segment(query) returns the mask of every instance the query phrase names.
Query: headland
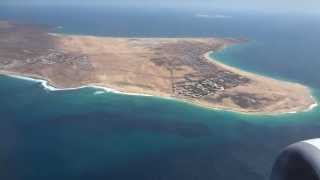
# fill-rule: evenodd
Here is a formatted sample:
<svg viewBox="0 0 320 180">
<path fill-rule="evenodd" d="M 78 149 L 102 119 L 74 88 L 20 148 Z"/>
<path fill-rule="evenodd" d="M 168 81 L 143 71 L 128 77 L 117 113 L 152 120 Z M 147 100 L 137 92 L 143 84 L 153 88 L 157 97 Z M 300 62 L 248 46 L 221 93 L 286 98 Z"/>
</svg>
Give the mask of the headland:
<svg viewBox="0 0 320 180">
<path fill-rule="evenodd" d="M 173 98 L 206 107 L 228 110 L 244 113 L 251 113 L 274 114 L 304 111 L 316 103 L 308 88 L 300 84 L 281 81 L 243 71 L 216 61 L 209 56 L 211 52 L 215 52 L 234 44 L 241 43 L 241 40 L 217 38 L 121 38 L 86 36 L 54 34 L 50 34 L 47 28 L 37 26 L 17 24 L 9 22 L 0 22 L 0 74 L 25 76 L 46 81 L 52 86 L 58 89 L 69 89 L 89 86 L 104 87 L 119 92 L 137 95 L 148 95 Z"/>
</svg>

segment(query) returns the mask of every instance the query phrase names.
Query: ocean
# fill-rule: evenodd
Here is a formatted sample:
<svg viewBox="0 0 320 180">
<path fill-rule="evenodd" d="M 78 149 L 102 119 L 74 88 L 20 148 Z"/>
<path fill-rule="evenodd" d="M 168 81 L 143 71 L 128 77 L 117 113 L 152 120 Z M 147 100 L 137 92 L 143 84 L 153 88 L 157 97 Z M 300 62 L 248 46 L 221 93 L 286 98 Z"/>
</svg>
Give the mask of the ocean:
<svg viewBox="0 0 320 180">
<path fill-rule="evenodd" d="M 137 179 L 142 180 L 205 180 L 209 179 L 220 180 L 267 180 L 276 157 L 283 148 L 292 143 L 303 140 L 320 137 L 320 108 L 316 107 L 312 111 L 274 116 L 250 115 L 208 109 L 173 100 L 152 97 L 132 96 L 107 92 L 94 88 L 86 88 L 64 91 L 51 91 L 43 87 L 41 83 L 0 75 L 0 179 L 7 180 L 85 180 L 89 179 L 96 180 L 104 179 L 113 180 Z M 58 33 L 124 37 L 224 37 L 249 39 L 245 44 L 236 45 L 214 54 L 219 61 L 249 71 L 279 79 L 301 83 L 310 87 L 315 98 L 320 100 L 320 61 L 318 53 L 320 38 L 320 18 L 312 15 L 284 14 L 269 14 L 253 12 L 238 12 L 198 10 L 188 11 L 165 9 L 160 10 L 132 8 L 105 8 L 23 7 L 0 7 L 0 19 L 30 24 L 39 24 L 51 27 L 52 31 Z"/>
</svg>

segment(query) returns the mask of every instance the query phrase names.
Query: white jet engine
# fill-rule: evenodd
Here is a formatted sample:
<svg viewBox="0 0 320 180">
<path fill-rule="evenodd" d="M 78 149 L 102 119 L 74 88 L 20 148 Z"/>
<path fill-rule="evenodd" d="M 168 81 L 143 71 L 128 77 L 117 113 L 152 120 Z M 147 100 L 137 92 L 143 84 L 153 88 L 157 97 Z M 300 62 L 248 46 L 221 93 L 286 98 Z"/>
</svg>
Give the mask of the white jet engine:
<svg viewBox="0 0 320 180">
<path fill-rule="evenodd" d="M 320 180 L 320 139 L 311 139 L 313 140 L 302 141 L 289 146 L 282 151 L 282 152 L 278 157 L 273 167 L 270 180 Z"/>
</svg>

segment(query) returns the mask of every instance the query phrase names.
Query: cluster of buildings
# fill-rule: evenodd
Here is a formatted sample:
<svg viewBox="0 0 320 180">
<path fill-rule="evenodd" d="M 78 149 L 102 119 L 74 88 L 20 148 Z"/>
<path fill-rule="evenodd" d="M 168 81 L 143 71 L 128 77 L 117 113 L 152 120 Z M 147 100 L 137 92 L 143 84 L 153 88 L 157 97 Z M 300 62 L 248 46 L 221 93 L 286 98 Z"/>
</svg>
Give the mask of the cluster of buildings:
<svg viewBox="0 0 320 180">
<path fill-rule="evenodd" d="M 211 95 L 219 91 L 223 91 L 226 89 L 238 86 L 238 85 L 249 82 L 249 79 L 243 77 L 232 73 L 228 71 L 221 71 L 217 73 L 207 77 L 203 77 L 203 78 L 198 80 L 194 80 L 189 78 L 184 78 L 184 80 L 182 81 L 176 82 L 174 85 L 174 91 L 176 95 L 194 98 L 199 98 L 204 96 Z"/>
<path fill-rule="evenodd" d="M 87 68 L 90 66 L 90 62 L 88 56 L 82 55 L 74 55 L 65 53 L 55 50 L 49 50 L 49 51 L 47 54 L 40 56 L 26 59 L 26 62 L 30 64 L 35 63 L 39 63 L 39 62 L 46 65 L 61 64 L 61 63 L 73 65 L 77 65 L 81 68 Z"/>
</svg>

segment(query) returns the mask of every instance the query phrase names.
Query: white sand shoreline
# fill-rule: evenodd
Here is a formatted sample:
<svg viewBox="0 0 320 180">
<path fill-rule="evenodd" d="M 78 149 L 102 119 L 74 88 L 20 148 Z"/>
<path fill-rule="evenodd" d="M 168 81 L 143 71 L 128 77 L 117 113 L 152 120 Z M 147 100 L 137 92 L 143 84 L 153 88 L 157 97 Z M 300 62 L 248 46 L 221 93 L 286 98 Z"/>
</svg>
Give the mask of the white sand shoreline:
<svg viewBox="0 0 320 180">
<path fill-rule="evenodd" d="M 111 93 L 125 95 L 133 96 L 150 97 L 156 97 L 158 98 L 171 100 L 183 102 L 200 107 L 197 103 L 187 101 L 183 99 L 179 99 L 172 97 L 167 97 L 151 95 L 147 94 L 137 93 L 128 93 L 120 91 L 114 89 L 96 85 L 87 85 L 74 88 L 57 88 L 49 84 L 50 83 L 46 80 L 41 79 L 37 78 L 33 78 L 25 76 L 12 74 L 6 74 L 0 73 L 0 75 L 2 75 L 18 79 L 20 79 L 28 81 L 38 82 L 42 85 L 44 89 L 51 91 L 62 91 L 77 90 L 85 88 L 93 88 L 102 90 L 106 93 Z M 279 115 L 291 114 L 295 114 L 299 113 L 298 111 L 288 112 L 279 113 L 273 114 L 256 113 L 244 112 L 237 112 L 231 109 L 226 109 L 214 107 L 205 107 L 203 108 L 219 111 L 233 112 L 235 113 L 247 115 L 266 115 L 270 116 Z M 300 112 L 308 112 L 312 110 L 320 105 L 316 102 L 308 107 L 306 110 Z M 97 95 L 99 94 L 94 94 Z"/>
<path fill-rule="evenodd" d="M 213 51 L 210 51 L 206 53 L 205 52 L 204 56 L 207 60 L 216 64 L 232 71 L 241 72 L 243 74 L 250 75 L 261 76 L 263 75 L 255 74 L 250 72 L 244 71 L 235 67 L 228 65 L 226 65 L 213 58 L 212 59 L 210 55 L 213 53 L 217 53 Z M 307 112 L 311 111 L 320 105 L 318 103 L 316 99 L 311 95 L 310 94 L 311 99 L 313 99 L 315 103 L 311 104 L 307 109 L 300 111 L 295 111 L 283 113 L 280 114 L 295 114 L 301 112 Z M 277 81 L 301 85 L 301 84 L 293 82 L 288 82 L 281 80 L 277 80 Z M 222 50 L 226 48 L 227 47 L 223 47 L 219 50 Z M 310 93 L 311 93 L 311 90 L 307 87 Z M 267 76 L 266 78 L 268 78 Z"/>
<path fill-rule="evenodd" d="M 57 88 L 52 85 L 49 84 L 50 80 L 45 80 L 41 77 L 31 77 L 27 75 L 22 75 L 17 73 L 11 72 L 2 71 L 0 74 L 11 77 L 35 82 L 39 82 L 44 88 L 45 89 L 51 91 L 60 91 L 77 90 L 85 88 L 93 88 L 102 90 L 107 93 L 112 93 L 126 95 L 134 96 L 153 97 L 157 97 L 157 98 L 173 100 L 183 102 L 197 106 L 198 106 L 205 107 L 203 106 L 199 105 L 199 103 L 194 102 L 190 102 L 184 99 L 179 99 L 174 97 L 153 95 L 140 93 L 129 93 L 106 87 L 95 84 L 90 84 L 73 88 Z M 206 107 L 204 108 L 208 109 L 211 109 L 221 111 L 233 112 L 248 115 L 274 115 L 291 114 L 295 114 L 301 112 L 307 112 L 312 110 L 317 107 L 318 107 L 318 104 L 315 98 L 311 95 L 311 98 L 314 99 L 315 103 L 311 105 L 307 108 L 306 109 L 301 111 L 283 112 L 274 113 L 254 112 L 244 112 L 238 111 L 234 109 L 221 108 L 217 107 Z M 254 74 L 249 72 L 243 71 L 234 67 L 223 64 L 214 59 L 210 57 L 210 54 L 214 51 L 210 51 L 205 54 L 204 55 L 207 60 L 217 64 L 227 69 L 232 70 L 241 71 L 242 73 L 249 74 Z M 99 94 L 94 94 L 96 95 L 101 94 L 103 93 L 97 93 Z"/>
<path fill-rule="evenodd" d="M 47 90 L 52 91 L 64 91 L 73 90 L 77 90 L 85 88 L 93 88 L 103 90 L 106 92 L 111 92 L 111 93 L 127 95 L 135 96 L 139 96 L 152 97 L 153 95 L 144 94 L 136 93 L 129 93 L 123 92 L 110 88 L 94 85 L 87 85 L 74 88 L 57 88 L 49 84 L 48 81 L 41 79 L 37 79 L 24 76 L 19 75 L 7 74 L 3 74 L 6 76 L 29 81 L 38 82 Z"/>
<path fill-rule="evenodd" d="M 305 110 L 305 112 L 311 111 L 312 110 L 319 106 L 319 105 L 316 101 L 314 104 L 310 105 L 308 109 Z"/>
</svg>

